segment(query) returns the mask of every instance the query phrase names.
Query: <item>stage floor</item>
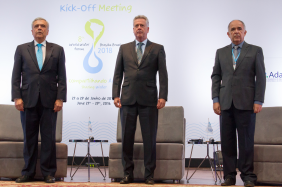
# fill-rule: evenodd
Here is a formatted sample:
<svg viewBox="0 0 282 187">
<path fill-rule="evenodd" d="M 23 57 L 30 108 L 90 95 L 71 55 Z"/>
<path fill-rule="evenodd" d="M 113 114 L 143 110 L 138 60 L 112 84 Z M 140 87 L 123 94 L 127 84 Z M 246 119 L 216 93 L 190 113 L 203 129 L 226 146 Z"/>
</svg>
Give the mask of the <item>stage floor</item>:
<svg viewBox="0 0 282 187">
<path fill-rule="evenodd" d="M 189 183 L 187 183 L 186 177 L 187 169 L 187 167 L 185 171 L 185 175 L 183 178 L 180 182 L 180 184 L 204 184 L 209 185 L 213 185 L 215 184 L 211 170 L 208 168 L 203 168 L 205 169 L 200 168 L 194 175 L 190 180 Z M 87 167 L 82 168 L 84 169 L 79 169 L 73 178 L 73 180 L 72 181 L 69 175 L 70 173 L 70 167 L 68 167 L 68 175 L 65 179 L 64 181 L 67 182 L 87 182 L 88 178 L 88 171 Z M 103 178 L 101 174 L 97 168 L 94 168 L 90 169 L 90 182 L 101 182 L 110 183 L 112 179 L 108 178 L 108 167 L 107 170 L 107 175 L 106 180 L 103 180 Z M 173 180 L 169 180 L 165 181 L 160 181 L 156 182 L 156 184 L 160 183 L 167 184 L 173 184 Z M 237 177 L 237 184 L 239 185 L 243 185 L 243 183 L 238 174 Z M 195 168 L 190 168 L 189 172 L 189 176 L 192 174 Z M 141 184 L 145 182 L 143 180 L 139 180 L 135 183 L 139 183 Z M 103 168 L 101 171 L 103 172 Z"/>
<path fill-rule="evenodd" d="M 41 181 L 36 181 L 28 183 L 25 183 L 21 185 L 10 180 L 1 178 L 3 179 L 0 182 L 0 186 L 9 186 L 13 187 L 20 186 L 30 186 L 34 187 L 45 186 L 58 186 L 62 187 L 69 186 L 80 186 L 78 187 L 87 186 L 128 186 L 126 187 L 133 186 L 149 186 L 144 184 L 144 181 L 140 180 L 128 185 L 122 185 L 117 182 L 111 182 L 111 180 L 108 176 L 108 167 L 107 170 L 107 176 L 104 181 L 101 174 L 97 168 L 90 168 L 90 182 L 88 182 L 88 171 L 87 167 L 81 167 L 77 172 L 71 181 L 70 172 L 71 168 L 72 167 L 68 166 L 68 175 L 63 181 L 57 182 L 54 184 L 47 184 Z M 173 184 L 173 181 L 171 180 L 156 182 L 155 186 L 173 186 L 173 187 L 186 185 L 199 187 L 202 186 L 211 186 L 215 185 L 212 174 L 210 169 L 206 168 L 202 169 L 202 168 L 198 170 L 190 180 L 187 184 L 186 177 L 187 167 L 185 171 L 185 175 L 179 184 Z M 243 182 L 240 178 L 240 172 L 238 172 L 236 186 L 243 186 Z M 191 168 L 188 175 L 191 175 L 195 168 Z M 219 181 L 216 185 L 220 185 Z"/>
</svg>

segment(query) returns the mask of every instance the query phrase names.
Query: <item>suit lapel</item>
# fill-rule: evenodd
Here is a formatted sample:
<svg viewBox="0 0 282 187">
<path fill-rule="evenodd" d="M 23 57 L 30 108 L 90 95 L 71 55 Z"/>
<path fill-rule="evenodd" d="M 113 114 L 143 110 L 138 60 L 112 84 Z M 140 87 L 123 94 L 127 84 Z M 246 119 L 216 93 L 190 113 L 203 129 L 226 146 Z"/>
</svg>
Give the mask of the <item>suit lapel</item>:
<svg viewBox="0 0 282 187">
<path fill-rule="evenodd" d="M 137 53 L 136 50 L 136 44 L 135 40 L 134 40 L 131 45 L 131 48 L 132 56 L 134 60 L 134 61 L 138 67 Z"/>
<path fill-rule="evenodd" d="M 147 45 L 146 43 L 145 51 L 143 55 L 141 60 L 140 65 L 140 67 L 145 60 L 153 45 L 152 42 L 151 43 L 148 39 L 147 41 Z"/>
<path fill-rule="evenodd" d="M 53 48 L 52 44 L 51 44 L 46 41 L 46 53 L 45 58 L 41 72 L 43 70 L 45 66 L 47 66 L 48 63 L 52 53 L 53 49 Z"/>
<path fill-rule="evenodd" d="M 227 57 L 228 67 L 232 69 L 232 71 L 234 71 L 233 64 L 232 49 L 232 45 L 230 44 L 231 45 L 227 46 L 225 54 L 227 54 Z"/>
<path fill-rule="evenodd" d="M 35 65 L 40 72 L 39 68 L 36 56 L 35 51 L 34 41 L 33 41 L 29 44 L 28 45 L 28 50 L 31 57 Z"/>
<path fill-rule="evenodd" d="M 243 60 L 248 51 L 249 47 L 248 49 L 249 45 L 245 42 L 244 43 L 241 50 L 240 55 L 237 61 L 235 71 L 236 71 Z"/>
</svg>

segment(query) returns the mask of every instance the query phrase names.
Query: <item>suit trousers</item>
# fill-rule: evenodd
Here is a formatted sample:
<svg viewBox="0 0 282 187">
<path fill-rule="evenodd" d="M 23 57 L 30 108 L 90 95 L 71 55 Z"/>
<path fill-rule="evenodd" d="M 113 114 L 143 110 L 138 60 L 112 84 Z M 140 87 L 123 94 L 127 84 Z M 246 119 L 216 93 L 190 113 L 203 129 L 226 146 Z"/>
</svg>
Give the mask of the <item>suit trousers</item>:
<svg viewBox="0 0 282 187">
<path fill-rule="evenodd" d="M 240 176 L 243 181 L 249 181 L 256 182 L 257 177 L 253 172 L 254 150 L 254 141 L 255 125 L 256 115 L 253 110 L 237 110 L 232 102 L 231 108 L 227 110 L 221 110 L 220 122 L 221 142 L 223 161 L 224 179 L 231 177 L 231 178 L 236 179 L 237 155 L 237 147 L 236 130 L 238 135 L 239 152 L 238 167 L 241 174 Z"/>
<path fill-rule="evenodd" d="M 38 154 L 38 134 L 40 128 L 41 140 L 41 146 L 40 161 L 41 171 L 43 176 L 47 176 L 49 175 L 54 176 L 57 169 L 56 160 L 56 151 L 55 138 L 56 130 L 57 112 L 54 112 L 53 108 L 46 108 L 42 105 L 40 95 L 38 101 L 35 107 L 31 108 L 25 108 L 24 112 L 20 111 L 21 117 L 21 121 L 24 134 L 24 149 L 23 151 L 25 164 L 22 170 L 22 175 L 34 176 L 36 171 L 36 166 Z"/>
<path fill-rule="evenodd" d="M 133 177 L 134 164 L 133 161 L 133 152 L 134 140 L 136 128 L 137 117 L 139 114 L 139 117 L 142 134 L 144 150 L 144 158 L 145 172 L 144 177 L 145 179 L 154 177 L 154 171 L 156 167 L 156 140 L 158 121 L 158 110 L 156 106 L 144 106 L 137 104 L 131 105 L 123 105 L 120 111 L 121 116 L 122 132 L 122 158 L 124 170 L 124 175 L 128 175 Z"/>
</svg>

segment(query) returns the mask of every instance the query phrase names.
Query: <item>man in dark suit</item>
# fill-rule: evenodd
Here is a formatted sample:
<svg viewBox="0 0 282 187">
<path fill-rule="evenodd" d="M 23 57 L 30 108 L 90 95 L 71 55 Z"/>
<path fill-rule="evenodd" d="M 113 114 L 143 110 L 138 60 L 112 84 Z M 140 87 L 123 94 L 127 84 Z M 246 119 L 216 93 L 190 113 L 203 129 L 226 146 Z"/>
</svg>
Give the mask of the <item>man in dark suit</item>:
<svg viewBox="0 0 282 187">
<path fill-rule="evenodd" d="M 32 34 L 34 38 L 34 41 L 24 44 L 18 46 L 15 53 L 14 62 L 14 66 L 12 76 L 12 99 L 15 103 L 15 107 L 20 111 L 22 125 L 24 136 L 24 151 L 23 149 L 25 165 L 22 171 L 22 177 L 18 178 L 15 182 L 28 182 L 32 180 L 35 174 L 38 151 L 38 137 L 39 127 L 40 125 L 41 141 L 41 157 L 40 159 L 41 171 L 44 178 L 45 182 L 50 183 L 55 182 L 54 176 L 57 168 L 56 163 L 56 157 L 55 134 L 56 128 L 57 112 L 61 110 L 64 102 L 66 102 L 66 94 L 67 90 L 65 64 L 65 56 L 63 48 L 59 45 L 47 42 L 46 37 L 49 31 L 49 24 L 44 18 L 36 18 L 32 23 Z"/>
<path fill-rule="evenodd" d="M 133 180 L 133 171 L 134 167 L 133 160 L 133 148 L 137 116 L 139 115 L 140 122 L 144 147 L 144 154 L 145 176 L 146 184 L 154 184 L 154 172 L 156 165 L 156 140 L 158 120 L 158 110 L 164 107 L 167 99 L 168 89 L 168 78 L 166 66 L 166 60 L 164 48 L 163 46 L 152 42 L 147 39 L 147 34 L 149 31 L 149 22 L 146 16 L 139 16 L 134 17 L 133 24 L 133 30 L 136 40 L 127 44 L 121 45 L 117 58 L 113 81 L 112 97 L 113 97 L 115 106 L 120 108 L 122 131 L 122 155 L 124 170 L 124 177 L 120 183 L 123 184 L 131 183 Z M 157 94 L 156 77 L 157 71 L 159 74 L 159 100 Z M 122 92 L 120 99 L 121 84 L 123 79 Z"/>
<path fill-rule="evenodd" d="M 221 137 L 224 177 L 225 181 L 220 185 L 225 186 L 235 185 L 236 181 L 237 152 L 236 129 L 238 133 L 239 155 L 238 167 L 241 174 L 241 178 L 244 182 L 244 186 L 253 187 L 256 181 L 256 176 L 253 172 L 254 142 L 255 123 L 256 113 L 259 113 L 262 109 L 262 103 L 264 102 L 264 98 L 266 82 L 264 60 L 262 49 L 260 47 L 249 44 L 244 41 L 244 38 L 247 32 L 245 29 L 245 24 L 239 20 L 234 20 L 229 23 L 227 34 L 231 40 L 232 44 L 217 50 L 212 75 L 212 95 L 214 112 L 220 116 Z"/>
</svg>

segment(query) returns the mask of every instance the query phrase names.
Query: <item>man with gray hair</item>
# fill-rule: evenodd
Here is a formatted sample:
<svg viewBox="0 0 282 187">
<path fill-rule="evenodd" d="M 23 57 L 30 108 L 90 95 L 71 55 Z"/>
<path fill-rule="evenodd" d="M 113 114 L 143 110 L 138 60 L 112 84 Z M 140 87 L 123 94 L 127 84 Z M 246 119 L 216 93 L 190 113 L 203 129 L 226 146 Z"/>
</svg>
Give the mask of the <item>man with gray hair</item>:
<svg viewBox="0 0 282 187">
<path fill-rule="evenodd" d="M 222 48 L 217 50 L 212 75 L 212 89 L 213 109 L 216 114 L 220 116 L 221 146 L 222 150 L 224 177 L 225 181 L 220 185 L 225 186 L 235 185 L 236 181 L 237 151 L 236 131 L 238 135 L 239 153 L 238 167 L 241 174 L 241 178 L 244 182 L 244 186 L 249 187 L 253 187 L 257 178 L 253 171 L 254 147 L 254 138 L 256 114 L 262 110 L 262 105 L 264 98 L 266 83 L 264 60 L 262 48 L 245 42 L 244 38 L 247 32 L 245 28 L 245 24 L 239 20 L 234 20 L 229 23 L 227 34 L 231 40 L 231 44 Z"/>
<path fill-rule="evenodd" d="M 133 148 L 137 117 L 139 115 L 140 124 L 142 132 L 144 151 L 144 158 L 145 172 L 144 177 L 146 181 L 146 184 L 154 184 L 154 172 L 156 165 L 156 140 L 158 120 L 158 110 L 164 107 L 167 100 L 168 88 L 168 78 L 166 66 L 166 60 L 164 48 L 163 46 L 152 42 L 147 39 L 147 35 L 149 31 L 149 22 L 147 17 L 142 15 L 134 17 L 133 24 L 133 32 L 135 36 L 135 41 L 120 46 L 119 52 L 117 57 L 115 70 L 113 80 L 112 96 L 116 107 L 120 108 L 120 112 L 122 129 L 122 156 L 124 171 L 124 178 L 119 182 L 122 184 L 127 184 L 133 182 L 134 177 L 133 174 L 134 165 L 133 160 Z M 157 91 L 157 81 L 156 77 L 157 71 L 159 74 L 159 98 Z M 122 84 L 122 93 L 121 90 L 121 85 Z"/>
<path fill-rule="evenodd" d="M 36 18 L 32 23 L 32 29 L 31 31 L 34 38 L 34 41 L 20 45 L 17 47 L 14 58 L 14 64 L 12 76 L 12 101 L 14 101 L 16 109 L 20 111 L 22 125 L 24 136 L 24 149 L 23 151 L 25 164 L 22 170 L 22 176 L 15 181 L 19 183 L 32 181 L 35 174 L 38 151 L 38 134 L 40 128 L 41 140 L 41 155 L 40 160 L 41 172 L 44 177 L 45 182 L 50 183 L 55 182 L 55 173 L 57 169 L 56 160 L 56 152 L 55 137 L 57 116 L 57 112 L 61 110 L 63 106 L 63 102 L 66 102 L 66 95 L 67 89 L 66 82 L 65 59 L 64 49 L 60 46 L 56 44 L 47 42 L 46 37 L 49 32 L 49 24 L 44 18 Z"/>
</svg>

